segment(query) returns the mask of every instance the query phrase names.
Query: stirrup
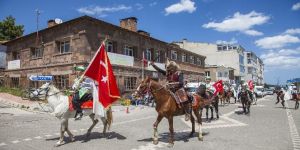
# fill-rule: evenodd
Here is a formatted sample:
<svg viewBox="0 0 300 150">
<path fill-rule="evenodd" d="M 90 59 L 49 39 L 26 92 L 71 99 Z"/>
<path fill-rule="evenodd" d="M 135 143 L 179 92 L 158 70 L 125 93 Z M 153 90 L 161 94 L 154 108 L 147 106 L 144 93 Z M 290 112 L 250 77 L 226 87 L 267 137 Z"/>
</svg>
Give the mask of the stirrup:
<svg viewBox="0 0 300 150">
<path fill-rule="evenodd" d="M 190 114 L 185 114 L 185 121 L 189 121 L 190 119 Z"/>
<path fill-rule="evenodd" d="M 83 113 L 81 112 L 76 112 L 75 118 L 75 122 L 77 120 L 81 120 L 83 116 Z"/>
</svg>

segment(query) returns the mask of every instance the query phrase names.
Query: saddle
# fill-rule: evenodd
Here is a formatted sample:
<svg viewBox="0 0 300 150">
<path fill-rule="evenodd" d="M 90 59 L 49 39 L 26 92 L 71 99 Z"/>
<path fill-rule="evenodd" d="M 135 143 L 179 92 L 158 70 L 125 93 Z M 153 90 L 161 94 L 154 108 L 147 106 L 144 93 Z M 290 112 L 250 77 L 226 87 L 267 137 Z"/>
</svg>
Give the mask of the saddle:
<svg viewBox="0 0 300 150">
<path fill-rule="evenodd" d="M 92 109 L 93 107 L 93 100 L 89 100 L 84 102 L 81 104 L 81 109 Z M 75 110 L 74 109 L 72 101 L 73 97 L 71 96 L 68 97 L 69 103 L 69 110 L 71 111 Z"/>
<path fill-rule="evenodd" d="M 185 88 L 181 88 L 175 92 L 175 94 L 177 97 L 180 103 L 186 103 L 184 102 L 188 101 L 188 96 L 184 89 Z"/>
<path fill-rule="evenodd" d="M 210 104 L 214 101 L 210 99 L 212 98 L 211 97 L 207 98 L 205 98 L 201 96 L 198 95 L 198 94 L 194 94 L 192 95 L 193 99 L 192 106 L 194 108 L 200 106 L 198 105 L 203 106 L 212 105 Z"/>
</svg>

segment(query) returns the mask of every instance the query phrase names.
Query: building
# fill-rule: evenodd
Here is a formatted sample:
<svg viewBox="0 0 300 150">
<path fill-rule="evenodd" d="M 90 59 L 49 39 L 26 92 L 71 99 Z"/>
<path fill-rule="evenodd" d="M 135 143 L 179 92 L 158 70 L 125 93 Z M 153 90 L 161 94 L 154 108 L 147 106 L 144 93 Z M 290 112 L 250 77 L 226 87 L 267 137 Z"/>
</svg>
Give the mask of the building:
<svg viewBox="0 0 300 150">
<path fill-rule="evenodd" d="M 72 84 L 75 77 L 73 68 L 77 65 L 87 65 L 94 55 L 100 45 L 101 41 L 108 37 L 106 44 L 106 49 L 112 65 L 120 91 L 124 93 L 134 90 L 143 77 L 142 72 L 143 72 L 142 65 L 143 52 L 145 53 L 146 59 L 155 61 L 157 65 L 163 68 L 166 57 L 170 58 L 178 63 L 183 71 L 186 80 L 198 80 L 204 77 L 204 65 L 205 57 L 201 55 L 183 49 L 176 45 L 167 43 L 163 41 L 151 37 L 149 33 L 141 30 L 137 30 L 137 19 L 133 17 L 122 19 L 120 21 L 120 27 L 88 16 L 83 16 L 58 24 L 53 20 L 48 20 L 48 28 L 38 31 L 38 38 L 36 32 L 32 33 L 4 43 L 7 47 L 7 64 L 5 72 L 6 80 L 6 86 L 15 87 L 38 87 L 42 83 L 35 81 L 29 81 L 28 78 L 32 75 L 53 75 L 55 86 L 61 89 L 69 88 Z M 161 79 L 161 75 L 156 72 L 152 67 L 145 67 L 145 74 L 155 78 Z"/>
<path fill-rule="evenodd" d="M 263 85 L 264 83 L 263 78 L 264 66 L 261 59 L 258 57 L 257 57 L 255 53 L 249 51 L 245 51 L 247 52 L 244 52 L 245 58 L 244 60 L 246 73 L 245 72 L 245 77 L 244 77 L 246 81 L 252 80 L 253 81 L 257 84 L 259 85 Z"/>
<path fill-rule="evenodd" d="M 234 83 L 234 69 L 229 67 L 213 65 L 205 65 L 205 76 L 207 77 L 211 77 L 211 80 L 215 82 L 216 81 L 220 80 L 230 83 Z"/>
<path fill-rule="evenodd" d="M 219 66 L 230 67 L 234 69 L 234 78 L 235 82 L 239 82 L 245 75 L 244 53 L 244 51 L 245 51 L 243 47 L 239 45 L 225 44 L 216 44 L 206 43 L 194 42 L 190 42 L 185 39 L 180 42 L 173 42 L 173 43 L 178 45 L 182 48 L 190 51 L 197 54 L 207 56 L 206 61 L 205 59 L 206 64 Z"/>
</svg>

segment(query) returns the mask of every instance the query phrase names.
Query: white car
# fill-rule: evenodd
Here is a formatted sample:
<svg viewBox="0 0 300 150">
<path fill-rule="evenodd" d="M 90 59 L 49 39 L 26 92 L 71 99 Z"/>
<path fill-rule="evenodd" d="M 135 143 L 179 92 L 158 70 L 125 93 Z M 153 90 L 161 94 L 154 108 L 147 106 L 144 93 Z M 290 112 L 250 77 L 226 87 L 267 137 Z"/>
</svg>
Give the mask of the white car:
<svg viewBox="0 0 300 150">
<path fill-rule="evenodd" d="M 263 86 L 255 86 L 254 93 L 255 91 L 256 97 L 264 97 L 265 95 Z"/>
</svg>

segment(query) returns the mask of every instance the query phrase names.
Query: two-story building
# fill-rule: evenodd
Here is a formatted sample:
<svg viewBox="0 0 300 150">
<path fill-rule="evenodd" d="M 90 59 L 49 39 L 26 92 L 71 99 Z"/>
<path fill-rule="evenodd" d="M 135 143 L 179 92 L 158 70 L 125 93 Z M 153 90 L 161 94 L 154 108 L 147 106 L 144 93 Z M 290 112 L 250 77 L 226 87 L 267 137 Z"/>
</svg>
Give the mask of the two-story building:
<svg viewBox="0 0 300 150">
<path fill-rule="evenodd" d="M 157 65 L 164 69 L 164 63 L 167 57 L 175 61 L 180 65 L 181 69 L 185 75 L 185 79 L 190 81 L 201 80 L 204 76 L 204 66 L 206 57 L 184 49 L 177 46 L 151 37 L 149 33 L 141 30 L 137 30 L 137 19 L 133 17 L 122 19 L 120 21 L 120 26 L 115 25 L 87 16 L 83 16 L 58 24 L 50 19 L 48 23 L 48 28 L 14 39 L 3 44 L 7 46 L 7 64 L 5 72 L 5 77 L 6 85 L 12 87 L 36 87 L 41 85 L 41 82 L 27 80 L 32 75 L 52 75 L 56 86 L 61 89 L 68 88 L 72 85 L 75 77 L 73 68 L 77 65 L 87 65 L 93 57 L 100 45 L 102 40 L 108 37 L 106 44 L 106 49 L 112 65 L 120 91 L 122 92 L 130 91 L 136 88 L 136 84 L 143 78 L 142 72 L 149 76 L 162 80 L 164 78 L 151 67 L 145 67 L 143 72 L 142 61 L 144 52 L 147 59 L 155 61 Z"/>
</svg>

